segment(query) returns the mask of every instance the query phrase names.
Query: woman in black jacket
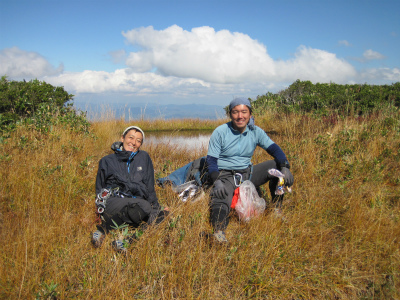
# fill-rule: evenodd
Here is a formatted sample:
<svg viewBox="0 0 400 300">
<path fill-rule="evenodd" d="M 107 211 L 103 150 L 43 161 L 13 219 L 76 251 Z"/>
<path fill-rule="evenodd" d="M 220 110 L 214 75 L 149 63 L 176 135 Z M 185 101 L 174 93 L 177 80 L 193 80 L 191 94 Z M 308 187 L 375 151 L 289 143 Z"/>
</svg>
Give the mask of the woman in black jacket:
<svg viewBox="0 0 400 300">
<path fill-rule="evenodd" d="M 144 139 L 144 133 L 138 126 L 130 126 L 124 130 L 120 142 L 115 142 L 111 147 L 114 153 L 103 157 L 100 161 L 95 185 L 97 198 L 105 208 L 101 215 L 102 222 L 92 236 L 92 242 L 95 247 L 100 247 L 105 237 L 105 234 L 112 229 L 115 224 L 119 226 L 125 223 L 134 228 L 138 227 L 143 223 L 159 222 L 163 219 L 165 211 L 162 211 L 155 192 L 154 185 L 154 170 L 151 158 L 148 153 L 140 149 Z M 123 240 L 117 240 L 113 242 L 114 248 L 119 251 L 126 251 Z"/>
</svg>

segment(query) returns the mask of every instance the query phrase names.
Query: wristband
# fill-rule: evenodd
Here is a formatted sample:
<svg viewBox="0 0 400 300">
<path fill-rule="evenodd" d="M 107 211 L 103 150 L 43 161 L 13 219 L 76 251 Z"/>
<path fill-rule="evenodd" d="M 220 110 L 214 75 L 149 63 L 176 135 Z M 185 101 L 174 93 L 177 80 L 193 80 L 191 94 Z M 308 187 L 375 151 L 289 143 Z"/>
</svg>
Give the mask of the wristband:
<svg viewBox="0 0 400 300">
<path fill-rule="evenodd" d="M 288 161 L 283 161 L 285 162 L 281 162 L 277 163 L 278 168 L 281 169 L 284 167 L 288 169 L 290 169 L 290 165 Z"/>
</svg>

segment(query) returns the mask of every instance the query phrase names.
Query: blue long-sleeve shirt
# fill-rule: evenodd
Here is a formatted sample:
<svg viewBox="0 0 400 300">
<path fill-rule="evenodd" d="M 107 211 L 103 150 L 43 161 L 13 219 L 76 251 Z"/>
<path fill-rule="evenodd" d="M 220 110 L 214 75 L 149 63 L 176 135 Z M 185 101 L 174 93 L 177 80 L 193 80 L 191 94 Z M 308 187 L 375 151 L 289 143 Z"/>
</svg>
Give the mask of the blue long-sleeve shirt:
<svg viewBox="0 0 400 300">
<path fill-rule="evenodd" d="M 258 126 L 246 127 L 245 131 L 241 133 L 233 128 L 231 121 L 216 128 L 212 134 L 209 142 L 209 146 L 207 156 L 208 169 L 210 174 L 221 169 L 228 170 L 238 170 L 247 168 L 251 163 L 251 159 L 257 146 L 259 146 L 268 152 L 279 164 L 287 161 L 286 156 L 279 146 L 260 128 Z"/>
</svg>

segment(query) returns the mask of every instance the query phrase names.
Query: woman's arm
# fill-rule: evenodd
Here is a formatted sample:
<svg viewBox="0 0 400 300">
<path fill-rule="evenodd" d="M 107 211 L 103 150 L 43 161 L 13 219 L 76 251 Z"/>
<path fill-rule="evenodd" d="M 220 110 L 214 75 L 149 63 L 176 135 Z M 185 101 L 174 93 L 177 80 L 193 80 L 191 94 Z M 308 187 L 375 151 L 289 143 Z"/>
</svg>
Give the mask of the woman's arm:
<svg viewBox="0 0 400 300">
<path fill-rule="evenodd" d="M 151 159 L 149 155 L 148 154 L 147 165 L 146 175 L 147 173 L 145 184 L 149 193 L 149 197 L 148 201 L 152 204 L 153 208 L 155 208 L 159 209 L 160 207 L 157 196 L 155 190 L 154 170 L 153 164 Z"/>
<path fill-rule="evenodd" d="M 98 170 L 96 178 L 95 189 L 96 195 L 100 192 L 102 188 L 107 188 L 105 187 L 106 183 L 106 175 L 105 164 L 103 159 L 102 158 L 99 162 Z"/>
</svg>

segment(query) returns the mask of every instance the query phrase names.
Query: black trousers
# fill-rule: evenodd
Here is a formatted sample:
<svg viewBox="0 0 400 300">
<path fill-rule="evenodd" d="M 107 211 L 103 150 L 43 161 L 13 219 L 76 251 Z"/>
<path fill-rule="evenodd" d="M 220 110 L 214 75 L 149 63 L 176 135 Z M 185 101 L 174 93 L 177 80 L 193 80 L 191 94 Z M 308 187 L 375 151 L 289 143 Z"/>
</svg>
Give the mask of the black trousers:
<svg viewBox="0 0 400 300">
<path fill-rule="evenodd" d="M 275 190 L 279 180 L 278 178 L 269 174 L 268 169 L 277 168 L 276 162 L 273 160 L 269 160 L 243 170 L 236 170 L 235 172 L 228 170 L 221 170 L 218 179 L 222 181 L 227 191 L 227 196 L 223 198 L 217 197 L 211 190 L 210 213 L 210 220 L 211 224 L 215 230 L 225 230 L 229 223 L 229 215 L 231 208 L 232 199 L 235 190 L 239 184 L 238 180 L 240 176 L 238 174 L 234 179 L 234 173 L 239 173 L 242 177 L 242 181 L 249 180 L 254 184 L 258 191 L 260 186 L 268 182 L 272 201 L 277 207 L 281 206 L 283 199 L 283 195 L 279 196 L 275 195 Z"/>
<path fill-rule="evenodd" d="M 98 229 L 106 233 L 115 228 L 116 225 L 120 226 L 125 223 L 131 227 L 136 228 L 140 226 L 143 222 L 147 222 L 150 216 L 152 210 L 151 206 L 149 202 L 143 199 L 139 198 L 125 198 L 113 197 L 108 199 L 106 204 L 106 208 L 103 214 L 103 220 L 102 224 L 98 226 Z"/>
</svg>

